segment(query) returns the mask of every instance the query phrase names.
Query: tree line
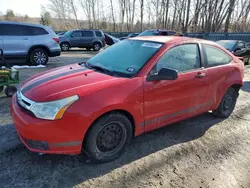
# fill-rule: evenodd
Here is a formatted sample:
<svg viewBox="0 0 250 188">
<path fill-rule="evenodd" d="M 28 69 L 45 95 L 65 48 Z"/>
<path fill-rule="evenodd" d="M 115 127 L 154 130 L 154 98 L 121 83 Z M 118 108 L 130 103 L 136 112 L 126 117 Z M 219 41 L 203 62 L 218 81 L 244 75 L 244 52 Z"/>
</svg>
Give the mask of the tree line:
<svg viewBox="0 0 250 188">
<path fill-rule="evenodd" d="M 56 30 L 66 30 L 78 28 L 94 28 L 112 32 L 139 32 L 151 28 L 161 28 L 178 31 L 183 33 L 190 32 L 245 32 L 250 31 L 249 17 L 250 7 L 250 0 L 49 0 L 49 4 L 43 5 L 41 9 L 41 15 L 40 22 L 46 25 L 50 25 Z"/>
</svg>

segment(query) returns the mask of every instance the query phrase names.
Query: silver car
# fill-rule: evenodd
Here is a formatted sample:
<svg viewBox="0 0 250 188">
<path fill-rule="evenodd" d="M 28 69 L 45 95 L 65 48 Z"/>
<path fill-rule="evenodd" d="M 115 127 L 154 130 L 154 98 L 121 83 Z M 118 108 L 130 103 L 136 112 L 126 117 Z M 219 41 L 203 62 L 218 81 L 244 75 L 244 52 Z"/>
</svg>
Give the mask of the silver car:
<svg viewBox="0 0 250 188">
<path fill-rule="evenodd" d="M 4 57 L 7 59 L 27 59 L 34 65 L 43 65 L 47 64 L 49 57 L 60 56 L 61 52 L 58 36 L 55 33 L 52 28 L 42 25 L 32 24 L 13 22 L 7 22 L 3 21 L 5 22 L 0 22 L 0 49 L 3 49 L 4 53 Z"/>
</svg>

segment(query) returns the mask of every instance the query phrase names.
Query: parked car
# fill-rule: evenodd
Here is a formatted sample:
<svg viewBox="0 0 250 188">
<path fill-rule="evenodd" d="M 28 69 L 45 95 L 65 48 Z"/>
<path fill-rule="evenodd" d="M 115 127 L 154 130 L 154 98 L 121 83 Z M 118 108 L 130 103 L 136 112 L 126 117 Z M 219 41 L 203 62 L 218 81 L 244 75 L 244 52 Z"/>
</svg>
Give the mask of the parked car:
<svg viewBox="0 0 250 188">
<path fill-rule="evenodd" d="M 16 58 L 28 59 L 34 65 L 43 65 L 47 64 L 49 57 L 53 57 L 61 55 L 61 50 L 59 44 L 59 39 L 51 27 L 46 26 L 34 24 L 23 23 L 11 22 L 0 22 L 0 49 L 3 49 L 4 53 L 4 57 L 7 59 L 18 59 Z"/>
<path fill-rule="evenodd" d="M 207 112 L 211 110 L 216 118 L 227 118 L 233 112 L 240 89 L 243 84 L 244 65 L 238 58 L 214 42 L 182 37 L 137 37 L 130 39 L 124 40 L 106 49 L 83 63 L 74 64 L 50 70 L 42 74 L 35 75 L 25 82 L 17 93 L 12 99 L 11 112 L 15 126 L 21 140 L 28 149 L 34 152 L 56 154 L 79 154 L 83 149 L 93 161 L 103 162 L 113 160 L 121 155 L 133 137 L 152 130 Z"/>
<path fill-rule="evenodd" d="M 149 30 L 146 30 L 138 35 L 139 36 L 159 36 L 157 35 L 164 36 L 171 36 L 176 35 L 177 32 L 169 30 L 159 29 L 153 29 Z"/>
<path fill-rule="evenodd" d="M 241 57 L 243 58 L 243 62 L 247 65 L 249 65 L 250 51 L 250 49 L 248 45 L 244 41 L 236 40 L 219 40 L 221 41 L 217 41 L 217 43 L 225 48 L 236 56 Z"/>
<path fill-rule="evenodd" d="M 118 42 L 119 42 L 121 41 L 117 38 L 106 33 L 104 33 L 105 37 L 105 40 L 106 44 L 110 46 Z"/>
<path fill-rule="evenodd" d="M 103 31 L 99 30 L 71 30 L 67 32 L 64 35 L 59 37 L 60 40 L 60 44 L 62 51 L 67 51 L 71 48 L 74 47 L 85 48 L 88 50 L 93 49 L 94 51 L 98 51 L 103 47 L 105 46 L 105 37 Z"/>
<path fill-rule="evenodd" d="M 125 37 L 121 37 L 120 40 L 122 40 L 135 37 L 139 35 L 139 33 L 130 33 L 129 35 Z"/>
</svg>

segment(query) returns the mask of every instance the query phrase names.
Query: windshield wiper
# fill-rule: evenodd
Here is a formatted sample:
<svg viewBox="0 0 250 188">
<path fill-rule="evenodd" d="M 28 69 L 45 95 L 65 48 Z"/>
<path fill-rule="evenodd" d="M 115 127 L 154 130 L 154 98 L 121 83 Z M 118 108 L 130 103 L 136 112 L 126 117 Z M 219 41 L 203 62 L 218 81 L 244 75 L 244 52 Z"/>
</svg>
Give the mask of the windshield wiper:
<svg viewBox="0 0 250 188">
<path fill-rule="evenodd" d="M 107 74 L 112 75 L 115 73 L 112 71 L 97 65 L 92 65 L 88 63 L 85 63 L 85 65 L 87 68 L 102 72 L 106 73 Z"/>
</svg>

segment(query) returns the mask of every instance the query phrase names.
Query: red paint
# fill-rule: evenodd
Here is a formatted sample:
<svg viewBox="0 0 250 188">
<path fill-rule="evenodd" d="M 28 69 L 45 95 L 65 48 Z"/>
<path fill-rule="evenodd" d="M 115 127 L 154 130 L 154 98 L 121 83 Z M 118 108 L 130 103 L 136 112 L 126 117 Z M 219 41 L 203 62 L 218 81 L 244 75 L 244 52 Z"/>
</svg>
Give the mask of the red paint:
<svg viewBox="0 0 250 188">
<path fill-rule="evenodd" d="M 19 135 L 29 140 L 44 141 L 49 143 L 61 143 L 79 141 L 84 141 L 85 135 L 87 131 L 95 120 L 102 115 L 113 110 L 121 110 L 126 111 L 133 116 L 135 124 L 135 136 L 139 135 L 143 133 L 202 113 L 207 111 L 216 109 L 222 97 L 227 89 L 234 84 L 243 85 L 243 73 L 244 65 L 239 59 L 214 43 L 197 39 L 193 39 L 182 37 L 137 37 L 129 40 L 144 40 L 164 42 L 165 46 L 155 54 L 141 70 L 136 78 L 118 78 L 103 74 L 90 70 L 86 70 L 61 77 L 57 79 L 50 80 L 45 83 L 35 87 L 25 93 L 26 97 L 37 102 L 52 101 L 78 94 L 80 99 L 68 108 L 61 120 L 51 121 L 38 119 L 28 114 L 18 107 L 15 95 L 12 100 L 11 111 L 15 126 Z M 193 71 L 180 74 L 177 80 L 171 81 L 163 81 L 147 82 L 146 78 L 151 69 L 163 54 L 173 47 L 184 43 L 203 43 L 212 45 L 219 48 L 232 57 L 233 61 L 227 65 L 220 66 Z M 76 70 L 83 67 L 75 63 L 74 65 L 65 66 L 36 75 L 26 81 L 22 88 L 45 78 L 72 70 Z M 76 154 L 81 152 L 81 145 L 56 148 L 51 146 L 49 150 L 38 150 L 30 147 L 24 143 L 29 149 L 36 152 L 49 153 Z M 200 79 L 196 78 L 197 73 L 207 74 L 204 78 Z M 163 116 L 167 117 L 166 119 L 158 119 Z M 152 122 L 144 126 L 144 122 L 151 122 Z M 168 114 L 176 114 L 169 117 Z"/>
</svg>

